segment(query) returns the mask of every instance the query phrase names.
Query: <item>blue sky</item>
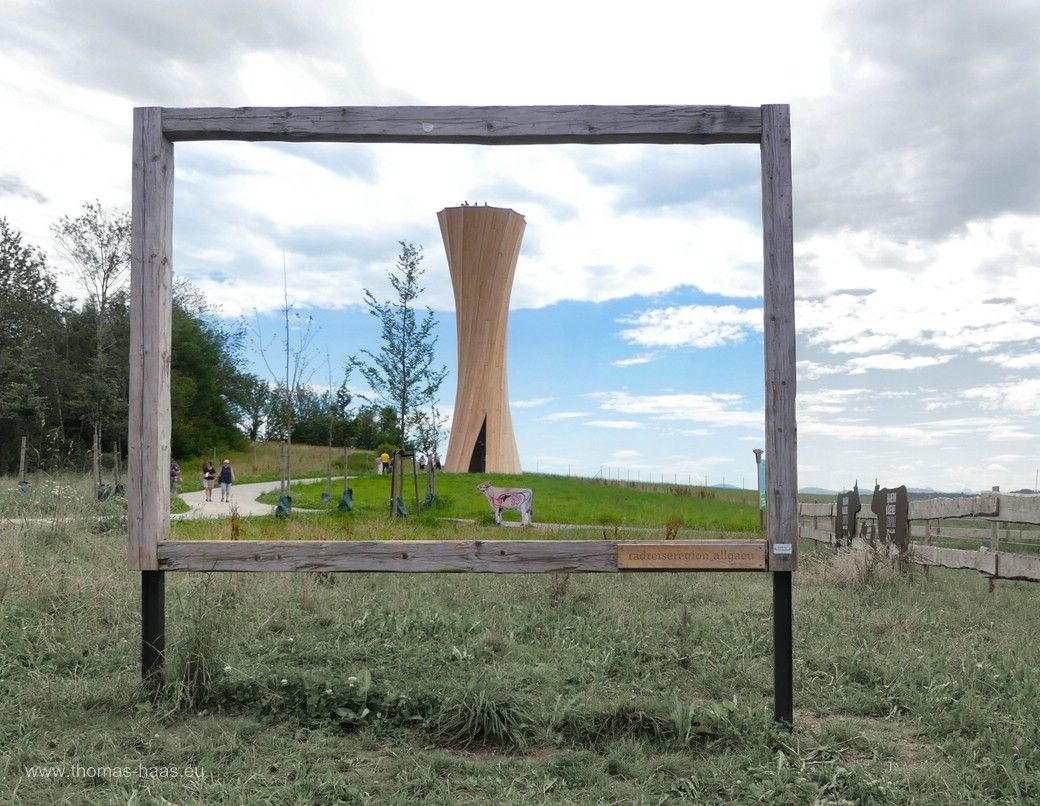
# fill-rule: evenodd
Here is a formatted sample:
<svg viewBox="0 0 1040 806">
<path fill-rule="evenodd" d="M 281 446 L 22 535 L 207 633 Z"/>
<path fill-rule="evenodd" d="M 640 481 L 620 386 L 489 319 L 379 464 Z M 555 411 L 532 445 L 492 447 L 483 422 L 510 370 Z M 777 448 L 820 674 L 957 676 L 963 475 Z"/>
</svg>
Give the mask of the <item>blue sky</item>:
<svg viewBox="0 0 1040 806">
<path fill-rule="evenodd" d="M 0 14 L 0 102 L 18 125 L 0 126 L 0 214 L 64 268 L 48 226 L 89 200 L 128 209 L 131 117 L 133 106 L 483 104 L 792 104 L 800 485 L 836 489 L 857 480 L 947 489 L 1032 486 L 1040 460 L 1040 167 L 1037 158 L 1040 5 L 1022 2 L 891 0 L 639 4 L 527 2 L 521 11 L 499 20 L 486 3 L 190 1 L 175 4 L 10 0 Z M 528 220 L 511 301 L 509 383 L 521 459 L 526 469 L 693 477 L 752 483 L 752 449 L 761 442 L 761 234 L 757 148 L 749 146 L 520 147 L 195 143 L 176 146 L 175 272 L 197 284 L 229 320 L 281 307 L 284 252 L 293 307 L 320 322 L 319 366 L 373 345 L 374 325 L 359 306 L 364 287 L 386 296 L 385 276 L 401 238 L 424 245 L 428 303 L 439 315 L 443 363 L 454 368 L 453 302 L 436 217 L 437 210 L 467 201 L 514 208 Z M 450 376 L 442 402 L 450 409 L 455 380 Z"/>
</svg>

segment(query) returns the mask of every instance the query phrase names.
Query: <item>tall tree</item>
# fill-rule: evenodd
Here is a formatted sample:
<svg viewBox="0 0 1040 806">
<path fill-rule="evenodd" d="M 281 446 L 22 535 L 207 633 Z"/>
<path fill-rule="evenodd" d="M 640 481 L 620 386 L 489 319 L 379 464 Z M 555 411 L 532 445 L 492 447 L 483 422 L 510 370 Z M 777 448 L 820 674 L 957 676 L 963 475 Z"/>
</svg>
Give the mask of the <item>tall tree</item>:
<svg viewBox="0 0 1040 806">
<path fill-rule="evenodd" d="M 423 273 L 421 247 L 400 240 L 401 251 L 393 268 L 388 271 L 388 277 L 396 295 L 396 300 L 378 301 L 369 289 L 365 289 L 365 303 L 370 313 L 380 321 L 382 346 L 376 353 L 363 349 L 360 356 L 353 356 L 350 363 L 359 370 L 369 386 L 384 405 L 393 409 L 397 418 L 397 445 L 404 449 L 415 436 L 428 411 L 435 402 L 439 388 L 447 373 L 447 366 L 434 367 L 436 339 L 434 328 L 436 321 L 432 310 L 428 306 L 424 318 L 418 318 L 415 303 L 425 289 L 419 284 Z"/>
<path fill-rule="evenodd" d="M 256 441 L 259 433 L 267 418 L 272 392 L 270 385 L 265 381 L 254 374 L 241 374 L 231 392 L 230 399 L 250 441 Z"/>
<path fill-rule="evenodd" d="M 51 228 L 58 243 L 71 263 L 73 270 L 87 294 L 88 300 L 94 311 L 96 319 L 95 351 L 100 363 L 105 347 L 105 332 L 109 323 L 112 302 L 124 289 L 129 279 L 131 228 L 131 219 L 129 213 L 106 210 L 97 200 L 84 204 L 82 213 L 76 217 L 64 216 Z"/>
<path fill-rule="evenodd" d="M 114 354 L 113 336 L 116 332 L 116 319 L 127 312 L 126 290 L 130 265 L 131 219 L 127 212 L 110 211 L 96 201 L 86 203 L 78 216 L 63 216 L 51 229 L 88 298 L 85 308 L 94 314 L 94 349 L 89 380 L 82 387 L 81 400 L 97 433 L 108 424 L 123 419 L 126 412 L 127 389 L 122 376 L 114 370 L 123 364 L 124 356 Z"/>
<path fill-rule="evenodd" d="M 6 219 L 0 217 L 0 472 L 11 468 L 15 461 L 21 436 L 28 436 L 35 441 L 42 433 L 54 391 L 60 387 L 55 380 L 65 364 L 59 360 L 57 350 L 61 340 L 62 319 L 56 301 L 57 288 L 43 253 L 36 247 L 23 244 L 21 234 L 10 227 Z"/>
</svg>

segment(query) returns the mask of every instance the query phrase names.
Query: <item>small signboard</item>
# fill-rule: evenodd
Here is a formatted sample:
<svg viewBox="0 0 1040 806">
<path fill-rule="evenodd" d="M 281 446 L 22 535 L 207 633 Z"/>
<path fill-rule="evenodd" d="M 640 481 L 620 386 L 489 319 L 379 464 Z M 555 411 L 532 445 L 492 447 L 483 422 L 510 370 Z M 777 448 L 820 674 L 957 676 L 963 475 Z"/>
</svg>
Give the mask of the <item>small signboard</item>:
<svg viewBox="0 0 1040 806">
<path fill-rule="evenodd" d="M 670 541 L 666 543 L 642 543 L 622 544 L 618 546 L 618 569 L 699 570 L 766 570 L 766 543 L 762 541 L 694 541 L 684 542 Z"/>
</svg>

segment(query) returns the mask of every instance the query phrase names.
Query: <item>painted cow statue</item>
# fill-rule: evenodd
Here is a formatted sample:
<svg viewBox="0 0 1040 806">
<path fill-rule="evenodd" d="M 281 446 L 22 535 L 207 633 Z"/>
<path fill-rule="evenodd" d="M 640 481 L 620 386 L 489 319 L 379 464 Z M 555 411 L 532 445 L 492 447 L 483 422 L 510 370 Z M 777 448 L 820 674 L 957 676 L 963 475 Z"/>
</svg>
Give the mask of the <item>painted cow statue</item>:
<svg viewBox="0 0 1040 806">
<path fill-rule="evenodd" d="M 488 481 L 477 485 L 477 489 L 483 492 L 495 513 L 496 524 L 502 524 L 502 509 L 509 509 L 517 512 L 521 515 L 523 525 L 530 525 L 533 505 L 533 490 L 526 488 L 500 488 L 492 486 Z"/>
</svg>

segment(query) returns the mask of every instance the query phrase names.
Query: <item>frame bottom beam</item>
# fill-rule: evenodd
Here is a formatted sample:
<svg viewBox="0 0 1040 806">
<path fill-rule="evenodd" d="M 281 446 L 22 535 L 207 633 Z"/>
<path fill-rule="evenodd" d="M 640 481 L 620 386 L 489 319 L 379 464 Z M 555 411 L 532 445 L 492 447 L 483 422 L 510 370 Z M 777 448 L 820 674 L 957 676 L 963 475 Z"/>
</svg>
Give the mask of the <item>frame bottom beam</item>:
<svg viewBox="0 0 1040 806">
<path fill-rule="evenodd" d="M 766 571 L 766 542 L 759 540 L 622 541 L 605 540 L 506 540 L 472 541 L 408 541 L 165 541 L 158 544 L 159 569 L 169 571 L 302 571 L 432 573 L 457 572 L 494 573 L 605 573 L 623 571 L 701 571 L 705 570 Z"/>
</svg>

